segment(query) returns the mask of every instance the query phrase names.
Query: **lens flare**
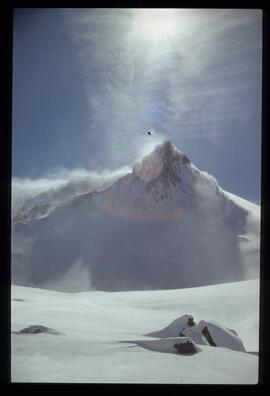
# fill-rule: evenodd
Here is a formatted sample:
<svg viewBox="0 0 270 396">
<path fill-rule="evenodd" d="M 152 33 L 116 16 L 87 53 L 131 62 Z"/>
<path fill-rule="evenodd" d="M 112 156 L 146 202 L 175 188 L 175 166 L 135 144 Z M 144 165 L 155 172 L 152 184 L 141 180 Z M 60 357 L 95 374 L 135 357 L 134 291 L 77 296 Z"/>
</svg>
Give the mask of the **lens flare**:
<svg viewBox="0 0 270 396">
<path fill-rule="evenodd" d="M 144 39 L 147 40 L 158 43 L 172 39 L 178 31 L 179 25 L 176 10 L 170 9 L 144 9 L 142 10 L 137 10 L 135 15 L 134 26 L 134 33 Z"/>
</svg>

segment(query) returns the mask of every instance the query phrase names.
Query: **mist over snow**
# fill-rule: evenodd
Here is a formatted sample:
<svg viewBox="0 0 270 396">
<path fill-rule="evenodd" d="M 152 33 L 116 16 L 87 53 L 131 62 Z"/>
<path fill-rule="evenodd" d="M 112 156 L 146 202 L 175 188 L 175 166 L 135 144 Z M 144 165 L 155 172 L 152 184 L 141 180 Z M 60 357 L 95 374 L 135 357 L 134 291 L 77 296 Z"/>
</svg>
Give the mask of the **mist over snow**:
<svg viewBox="0 0 270 396">
<path fill-rule="evenodd" d="M 195 167 L 187 156 L 166 140 L 133 166 L 132 171 L 128 168 L 113 173 L 91 174 L 85 171 L 70 172 L 68 183 L 55 189 L 51 189 L 27 200 L 24 205 L 13 218 L 12 247 L 12 279 L 15 284 L 29 285 L 58 290 L 72 291 L 93 289 L 102 290 L 125 290 L 170 289 L 241 280 L 258 276 L 259 266 L 259 214 L 249 220 L 253 212 L 258 212 L 259 208 L 226 194 L 219 186 L 215 178 Z"/>
<path fill-rule="evenodd" d="M 99 191 L 106 188 L 116 181 L 119 178 L 130 171 L 130 167 L 126 166 L 115 170 L 92 171 L 85 169 L 76 169 L 70 170 L 62 168 L 52 171 L 44 177 L 36 179 L 14 177 L 12 180 L 12 212 L 14 216 L 18 210 L 21 209 L 28 200 L 36 197 L 42 193 L 47 193 L 51 194 L 52 191 L 56 192 L 63 187 L 68 187 L 73 188 L 74 192 L 93 191 Z M 47 201 L 49 200 L 46 194 L 45 196 Z"/>
<path fill-rule="evenodd" d="M 43 192 L 48 190 L 52 188 L 56 188 L 60 186 L 65 184 L 65 180 L 51 180 L 46 178 L 42 178 L 34 180 L 27 178 L 20 178 L 14 177 L 12 180 L 12 212 L 13 214 L 17 212 L 17 210 L 21 208 L 27 200 L 36 196 Z"/>
</svg>

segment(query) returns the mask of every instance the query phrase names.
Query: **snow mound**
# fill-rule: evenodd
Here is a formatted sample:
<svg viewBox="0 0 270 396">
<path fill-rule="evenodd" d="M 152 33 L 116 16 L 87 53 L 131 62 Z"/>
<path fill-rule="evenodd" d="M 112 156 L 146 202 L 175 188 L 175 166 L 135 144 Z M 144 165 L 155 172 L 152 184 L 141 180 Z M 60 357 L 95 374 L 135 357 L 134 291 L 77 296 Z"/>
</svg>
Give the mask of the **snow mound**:
<svg viewBox="0 0 270 396">
<path fill-rule="evenodd" d="M 179 336 L 180 333 L 187 325 L 189 318 L 193 318 L 192 317 L 191 315 L 186 314 L 176 319 L 166 327 L 164 329 L 157 331 L 151 332 L 144 335 L 146 336 L 155 337 L 166 338 L 171 337 L 175 337 Z"/>
<path fill-rule="evenodd" d="M 245 348 L 242 341 L 241 340 L 235 331 L 227 328 L 221 325 L 211 321 L 212 322 L 201 320 L 198 325 L 198 329 L 203 333 L 204 329 L 207 328 L 216 346 L 223 347 L 234 350 L 239 351 L 245 352 Z"/>
<path fill-rule="evenodd" d="M 186 354 L 191 354 L 196 353 L 201 351 L 201 350 L 190 337 L 172 337 L 170 338 L 163 338 L 155 340 L 140 340 L 128 341 L 138 345 L 146 349 L 158 352 L 172 353 L 177 354 L 177 353 Z"/>
<path fill-rule="evenodd" d="M 191 315 L 185 314 L 175 320 L 168 326 L 161 330 L 145 334 L 147 336 L 162 338 L 185 336 L 189 337 L 197 344 L 205 345 L 209 345 L 206 339 L 201 332 L 196 326 Z"/>
<path fill-rule="evenodd" d="M 196 344 L 209 346 L 222 347 L 239 351 L 245 352 L 245 348 L 242 341 L 234 330 L 229 329 L 222 325 L 212 322 L 201 320 L 198 325 L 194 321 L 193 316 L 185 314 L 175 320 L 162 330 L 151 332 L 144 335 L 147 336 L 160 338 L 183 337 L 187 337 L 193 340 Z"/>
<path fill-rule="evenodd" d="M 12 332 L 15 334 L 37 334 L 44 333 L 58 335 L 64 334 L 51 328 L 41 325 L 32 325 L 18 331 Z"/>
</svg>

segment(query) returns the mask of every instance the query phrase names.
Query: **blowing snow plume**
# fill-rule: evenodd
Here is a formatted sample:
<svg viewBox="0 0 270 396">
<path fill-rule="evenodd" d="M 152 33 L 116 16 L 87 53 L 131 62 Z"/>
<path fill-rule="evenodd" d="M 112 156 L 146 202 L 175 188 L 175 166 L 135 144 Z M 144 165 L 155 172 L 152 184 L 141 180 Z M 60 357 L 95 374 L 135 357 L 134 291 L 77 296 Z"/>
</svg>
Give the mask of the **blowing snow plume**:
<svg viewBox="0 0 270 396">
<path fill-rule="evenodd" d="M 53 172 L 40 179 L 27 179 L 13 178 L 12 183 L 12 209 L 13 217 L 16 216 L 29 218 L 31 211 L 33 217 L 39 210 L 41 215 L 47 214 L 52 209 L 56 206 L 67 201 L 71 198 L 78 194 L 87 192 L 100 191 L 107 188 L 115 182 L 116 180 L 130 171 L 129 167 L 123 167 L 114 171 L 106 170 L 99 172 L 90 171 L 85 169 L 76 169 L 72 170 L 60 169 Z"/>
<path fill-rule="evenodd" d="M 60 282 L 71 274 L 76 281 L 76 292 L 80 288 L 85 291 L 85 272 L 89 274 L 89 288 L 101 290 L 124 290 L 163 289 L 189 287 L 245 279 L 245 257 L 239 246 L 238 236 L 247 234 L 247 224 L 248 210 L 228 197 L 218 185 L 215 179 L 195 167 L 187 156 L 175 148 L 170 141 L 166 140 L 134 166 L 131 172 L 119 178 L 106 189 L 71 195 L 68 201 L 57 203 L 53 209 L 43 216 L 17 218 L 14 222 L 13 231 L 13 283 L 32 284 L 42 287 L 57 289 L 67 287 L 69 291 L 73 291 L 72 282 Z M 79 259 L 80 265 L 74 267 Z M 23 272 L 26 276 L 18 276 Z"/>
</svg>

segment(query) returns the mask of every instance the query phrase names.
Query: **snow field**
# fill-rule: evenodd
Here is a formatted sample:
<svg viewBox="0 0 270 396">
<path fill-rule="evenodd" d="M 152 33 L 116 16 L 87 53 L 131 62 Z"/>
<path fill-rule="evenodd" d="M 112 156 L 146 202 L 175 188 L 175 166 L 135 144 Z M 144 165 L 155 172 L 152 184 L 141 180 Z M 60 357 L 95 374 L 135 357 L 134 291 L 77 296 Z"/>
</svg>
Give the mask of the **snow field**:
<svg viewBox="0 0 270 396">
<path fill-rule="evenodd" d="M 12 335 L 12 382 L 58 382 L 123 383 L 200 383 L 233 384 L 255 384 L 258 378 L 258 357 L 253 355 L 224 348 L 218 348 L 199 345 L 201 352 L 188 357 L 170 352 L 170 341 L 160 341 L 143 335 L 166 327 L 174 320 L 184 314 L 191 314 L 197 323 L 201 320 L 215 322 L 236 331 L 242 340 L 247 351 L 258 351 L 259 309 L 259 280 L 245 281 L 187 289 L 121 292 L 94 292 L 66 293 L 16 286 L 12 286 L 12 331 L 17 331 L 30 325 L 40 324 L 64 333 L 66 335 L 36 334 Z M 144 343 L 152 340 L 158 344 L 153 351 L 132 343 L 122 342 L 135 340 Z M 157 351 L 161 343 L 165 344 L 164 352 Z M 24 301 L 13 301 L 18 298 Z"/>
</svg>

